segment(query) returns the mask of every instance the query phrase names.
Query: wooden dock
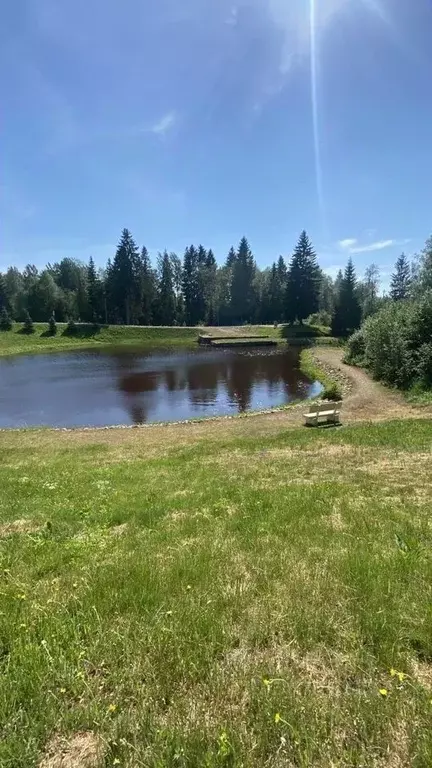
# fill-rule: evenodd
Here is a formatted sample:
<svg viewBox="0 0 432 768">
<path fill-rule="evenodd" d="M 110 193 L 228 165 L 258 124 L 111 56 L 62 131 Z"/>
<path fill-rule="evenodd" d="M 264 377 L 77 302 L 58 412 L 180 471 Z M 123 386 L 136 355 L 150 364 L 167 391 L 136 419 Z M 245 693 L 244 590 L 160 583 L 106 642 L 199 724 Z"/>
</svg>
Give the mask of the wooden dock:
<svg viewBox="0 0 432 768">
<path fill-rule="evenodd" d="M 203 345 L 226 348 L 229 347 L 248 347 L 252 346 L 261 347 L 276 346 L 278 341 L 269 337 L 259 336 L 235 336 L 231 337 L 227 336 L 212 336 L 209 334 L 200 334 L 198 338 L 198 344 Z"/>
</svg>

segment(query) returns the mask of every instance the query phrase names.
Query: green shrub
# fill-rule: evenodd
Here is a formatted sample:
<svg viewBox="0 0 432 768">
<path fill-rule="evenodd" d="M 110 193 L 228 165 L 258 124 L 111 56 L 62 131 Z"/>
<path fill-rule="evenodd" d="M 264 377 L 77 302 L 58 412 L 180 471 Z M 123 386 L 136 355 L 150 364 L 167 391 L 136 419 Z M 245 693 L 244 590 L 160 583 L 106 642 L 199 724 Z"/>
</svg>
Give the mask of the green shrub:
<svg viewBox="0 0 432 768">
<path fill-rule="evenodd" d="M 417 380 L 432 385 L 432 289 L 418 299 L 410 301 L 389 302 L 377 313 L 366 320 L 359 333 L 354 334 L 349 340 L 347 360 L 351 362 L 361 361 L 370 371 L 373 376 L 389 385 L 401 388 L 410 388 Z"/>
<path fill-rule="evenodd" d="M 428 387 L 432 386 L 432 342 L 429 342 L 422 345 L 419 350 L 418 355 L 417 373 L 419 381 L 424 385 Z"/>
<path fill-rule="evenodd" d="M 2 308 L 0 315 L 0 330 L 3 331 L 8 331 L 12 329 L 12 321 L 5 307 Z"/>
<path fill-rule="evenodd" d="M 35 331 L 33 322 L 31 317 L 28 311 L 26 310 L 24 314 L 24 319 L 22 332 L 27 334 L 31 334 Z"/>
<path fill-rule="evenodd" d="M 326 386 L 321 396 L 323 399 L 333 401 L 341 401 L 343 398 L 341 389 L 339 385 L 335 382 Z"/>
<path fill-rule="evenodd" d="M 364 329 L 362 328 L 353 333 L 348 340 L 347 345 L 347 351 L 345 357 L 346 362 L 353 364 L 360 364 L 364 361 L 365 351 L 365 338 Z"/>
<path fill-rule="evenodd" d="M 75 335 L 77 331 L 77 326 L 73 318 L 70 318 L 67 324 L 66 328 L 64 332 L 65 335 Z"/>
<path fill-rule="evenodd" d="M 57 331 L 57 327 L 55 318 L 54 313 L 50 318 L 48 322 L 48 334 L 52 336 L 56 335 Z"/>
<path fill-rule="evenodd" d="M 321 326 L 329 328 L 331 324 L 331 314 L 323 310 L 313 314 L 307 319 L 307 323 L 312 326 Z"/>
</svg>

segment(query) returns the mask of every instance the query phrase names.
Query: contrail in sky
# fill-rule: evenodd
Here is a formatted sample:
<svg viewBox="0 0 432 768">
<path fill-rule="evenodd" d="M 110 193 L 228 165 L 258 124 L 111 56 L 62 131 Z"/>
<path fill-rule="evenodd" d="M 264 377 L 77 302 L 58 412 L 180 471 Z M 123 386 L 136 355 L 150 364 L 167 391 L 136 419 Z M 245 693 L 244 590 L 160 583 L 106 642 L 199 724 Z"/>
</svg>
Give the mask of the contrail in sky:
<svg viewBox="0 0 432 768">
<path fill-rule="evenodd" d="M 316 39 L 316 0 L 310 0 L 310 56 L 311 78 L 311 98 L 313 127 L 314 149 L 315 166 L 317 195 L 323 229 L 324 233 L 326 231 L 325 212 L 323 188 L 322 175 L 322 169 L 320 145 L 319 132 L 318 107 L 317 86 L 317 69 L 318 65 Z"/>
</svg>

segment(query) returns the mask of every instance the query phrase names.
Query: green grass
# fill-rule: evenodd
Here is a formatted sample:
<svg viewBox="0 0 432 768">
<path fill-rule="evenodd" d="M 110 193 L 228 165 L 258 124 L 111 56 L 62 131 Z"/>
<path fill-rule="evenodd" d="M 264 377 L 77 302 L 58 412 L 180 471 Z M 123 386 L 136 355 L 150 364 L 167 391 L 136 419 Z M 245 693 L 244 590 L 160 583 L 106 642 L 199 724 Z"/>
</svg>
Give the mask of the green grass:
<svg viewBox="0 0 432 768">
<path fill-rule="evenodd" d="M 432 654 L 431 567 L 432 431 L 427 420 L 396 422 L 321 430 L 285 429 L 283 420 L 254 419 L 144 429 L 76 432 L 29 431 L 0 433 L 0 765 L 5 768 L 60 765 L 41 760 L 44 752 L 87 732 L 101 738 L 103 757 L 98 765 L 212 767 L 305 766 L 411 766 L 427 768 L 432 764 Z"/>
<path fill-rule="evenodd" d="M 404 394 L 408 402 L 414 405 L 423 406 L 430 406 L 432 403 L 432 388 L 427 388 L 424 384 L 420 383 L 415 384 L 408 390 L 404 392 Z"/>
<path fill-rule="evenodd" d="M 110 326 L 94 330 L 91 326 L 78 327 L 75 335 L 65 335 L 66 324 L 57 323 L 58 331 L 56 336 L 46 336 L 47 324 L 41 323 L 35 323 L 35 333 L 30 335 L 20 333 L 21 325 L 17 323 L 11 332 L 0 332 L 0 356 L 22 354 L 50 352 L 82 348 L 118 346 L 124 345 L 153 347 L 190 346 L 196 343 L 200 328 Z"/>
<path fill-rule="evenodd" d="M 94 347 L 126 346 L 145 347 L 164 347 L 195 346 L 200 332 L 218 334 L 218 328 L 184 327 L 160 327 L 110 326 L 95 329 L 91 326 L 77 326 L 76 335 L 68 335 L 64 333 L 67 327 L 65 323 L 57 323 L 58 332 L 56 336 L 46 335 L 47 323 L 34 323 L 35 334 L 22 334 L 22 323 L 15 323 L 12 331 L 0 332 L 0 356 L 23 354 L 44 353 L 76 349 L 86 349 Z M 260 335 L 283 342 L 287 339 L 289 344 L 335 343 L 334 339 L 324 335 L 325 329 L 318 326 L 280 326 L 276 329 L 272 326 L 251 325 L 232 327 L 227 330 L 234 336 Z M 305 335 L 301 336 L 296 332 L 300 327 Z"/>
<path fill-rule="evenodd" d="M 318 363 L 309 349 L 303 349 L 300 355 L 300 364 L 301 370 L 311 381 L 319 381 L 324 387 L 321 397 L 333 400 L 342 400 L 342 391 L 339 383 Z"/>
</svg>

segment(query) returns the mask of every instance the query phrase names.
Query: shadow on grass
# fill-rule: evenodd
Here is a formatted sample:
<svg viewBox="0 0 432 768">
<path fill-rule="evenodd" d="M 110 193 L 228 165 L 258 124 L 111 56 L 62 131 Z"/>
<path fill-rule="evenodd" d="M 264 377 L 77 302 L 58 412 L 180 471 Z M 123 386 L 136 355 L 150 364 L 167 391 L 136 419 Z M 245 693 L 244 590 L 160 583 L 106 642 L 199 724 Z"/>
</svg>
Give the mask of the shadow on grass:
<svg viewBox="0 0 432 768">
<path fill-rule="evenodd" d="M 303 340 L 309 338 L 311 339 L 328 336 L 328 334 L 321 328 L 317 326 L 311 326 L 307 324 L 300 325 L 299 323 L 294 325 L 284 325 L 281 329 L 281 337 L 290 340 L 299 338 Z"/>
<path fill-rule="evenodd" d="M 49 328 L 48 330 L 43 331 L 40 335 L 41 338 L 47 338 L 52 337 L 54 338 L 59 333 L 52 333 Z"/>
<path fill-rule="evenodd" d="M 76 324 L 72 327 L 68 326 L 64 329 L 62 335 L 68 337 L 80 339 L 87 338 L 92 338 L 96 336 L 100 333 L 101 329 L 100 325 L 91 323 L 87 324 L 83 323 L 79 323 L 81 324 Z M 102 327 L 108 327 L 107 325 Z"/>
</svg>

